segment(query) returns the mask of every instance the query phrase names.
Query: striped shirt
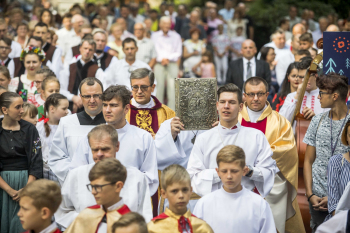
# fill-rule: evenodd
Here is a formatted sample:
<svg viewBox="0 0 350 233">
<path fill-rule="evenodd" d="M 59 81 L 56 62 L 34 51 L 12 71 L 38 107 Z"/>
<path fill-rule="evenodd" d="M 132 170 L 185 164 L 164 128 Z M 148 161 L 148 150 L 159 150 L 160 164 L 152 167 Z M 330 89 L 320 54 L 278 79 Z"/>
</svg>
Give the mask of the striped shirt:
<svg viewBox="0 0 350 233">
<path fill-rule="evenodd" d="M 338 154 L 331 157 L 331 158 L 328 164 L 328 211 L 330 214 L 335 210 L 336 210 L 338 203 L 347 185 L 350 180 L 350 162 L 344 158 L 342 154 Z"/>
</svg>

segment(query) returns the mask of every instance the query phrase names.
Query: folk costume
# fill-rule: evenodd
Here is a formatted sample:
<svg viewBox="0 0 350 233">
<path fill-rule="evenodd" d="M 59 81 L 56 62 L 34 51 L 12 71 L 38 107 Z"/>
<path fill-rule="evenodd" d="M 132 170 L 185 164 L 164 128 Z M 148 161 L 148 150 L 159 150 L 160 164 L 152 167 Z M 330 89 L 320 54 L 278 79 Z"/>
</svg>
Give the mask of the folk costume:
<svg viewBox="0 0 350 233">
<path fill-rule="evenodd" d="M 67 176 L 67 178 L 62 187 L 62 202 L 59 208 L 55 214 L 55 218 L 58 224 L 65 228 L 67 228 L 85 208 L 97 204 L 93 195 L 87 188 L 86 185 L 90 183 L 88 176 L 90 171 L 95 164 L 94 163 L 79 167 L 70 171 Z M 120 194 L 124 203 L 129 207 L 131 211 L 137 212 L 142 215 L 146 221 L 150 221 L 152 218 L 152 208 L 150 200 L 150 194 L 147 179 L 145 175 L 136 169 L 131 167 L 127 167 L 127 178 L 121 191 Z M 83 231 L 75 231 L 78 232 L 85 232 Z"/>
<path fill-rule="evenodd" d="M 148 232 L 151 233 L 212 233 L 214 232 L 208 224 L 204 221 L 191 214 L 191 211 L 189 210 L 183 215 L 181 216 L 174 213 L 169 209 L 167 208 L 164 213 L 152 219 L 152 221 L 148 223 Z"/>
<path fill-rule="evenodd" d="M 8 90 L 11 92 L 15 92 L 19 94 L 25 103 L 28 99 L 33 99 L 35 94 L 37 94 L 37 90 L 34 81 L 32 81 L 28 79 L 26 74 L 24 74 L 19 77 L 12 78 L 8 86 Z"/>
<path fill-rule="evenodd" d="M 75 151 L 78 144 L 82 137 L 87 137 L 87 135 L 90 131 L 93 128 L 97 125 L 105 123 L 105 121 L 102 112 L 92 118 L 84 111 L 76 114 L 66 116 L 61 118 L 56 132 L 53 137 L 48 160 L 48 164 L 50 168 L 54 173 L 62 184 L 69 170 L 71 159 Z"/>
<path fill-rule="evenodd" d="M 273 153 L 272 157 L 276 162 L 279 171 L 276 175 L 274 185 L 269 195 L 266 196 L 266 200 L 270 205 L 278 231 L 281 233 L 288 232 L 305 232 L 301 215 L 296 196 L 297 196 L 298 182 L 298 157 L 296 145 L 293 132 L 290 123 L 285 118 L 275 111 L 274 112 L 268 102 L 261 111 L 257 112 L 250 110 L 248 106 L 245 104 L 239 116 L 239 120 L 243 126 L 254 128 L 259 130 L 264 133 L 270 145 L 270 147 Z"/>
</svg>

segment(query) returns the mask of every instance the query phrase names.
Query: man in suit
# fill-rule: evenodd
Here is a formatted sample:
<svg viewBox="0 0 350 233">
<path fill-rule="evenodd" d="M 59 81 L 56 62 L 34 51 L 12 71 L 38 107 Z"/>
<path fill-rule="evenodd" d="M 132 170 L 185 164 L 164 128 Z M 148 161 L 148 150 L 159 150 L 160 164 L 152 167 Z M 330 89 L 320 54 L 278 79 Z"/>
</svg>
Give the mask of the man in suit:
<svg viewBox="0 0 350 233">
<path fill-rule="evenodd" d="M 226 83 L 232 83 L 239 87 L 242 90 L 244 82 L 249 78 L 253 76 L 257 76 L 262 78 L 266 80 L 269 85 L 271 81 L 271 74 L 269 66 L 267 62 L 261 60 L 257 60 L 255 57 L 257 50 L 255 43 L 251 40 L 247 38 L 242 44 L 241 52 L 243 57 L 236 60 L 231 61 L 227 74 Z"/>
</svg>

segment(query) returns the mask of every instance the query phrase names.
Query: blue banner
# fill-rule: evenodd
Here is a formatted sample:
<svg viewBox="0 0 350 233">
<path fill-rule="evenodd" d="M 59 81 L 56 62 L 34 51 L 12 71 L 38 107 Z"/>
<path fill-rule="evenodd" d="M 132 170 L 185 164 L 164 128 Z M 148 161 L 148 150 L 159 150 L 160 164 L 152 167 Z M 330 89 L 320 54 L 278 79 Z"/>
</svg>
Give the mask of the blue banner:
<svg viewBox="0 0 350 233">
<path fill-rule="evenodd" d="M 349 80 L 349 84 L 350 82 L 350 32 L 324 32 L 323 35 L 323 72 L 326 74 L 333 72 L 346 76 Z"/>
</svg>

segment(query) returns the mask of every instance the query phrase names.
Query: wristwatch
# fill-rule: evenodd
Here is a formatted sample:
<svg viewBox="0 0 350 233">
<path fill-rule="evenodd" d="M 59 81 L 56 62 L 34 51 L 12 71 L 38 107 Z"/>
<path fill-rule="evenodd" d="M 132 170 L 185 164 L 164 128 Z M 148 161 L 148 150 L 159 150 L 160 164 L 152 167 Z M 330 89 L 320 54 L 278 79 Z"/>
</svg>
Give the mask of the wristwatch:
<svg viewBox="0 0 350 233">
<path fill-rule="evenodd" d="M 251 176 L 254 170 L 252 169 L 254 168 L 249 165 L 247 165 L 247 166 L 249 170 L 249 172 L 244 176 L 248 177 L 252 177 Z"/>
</svg>

